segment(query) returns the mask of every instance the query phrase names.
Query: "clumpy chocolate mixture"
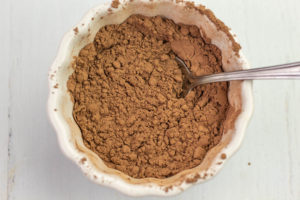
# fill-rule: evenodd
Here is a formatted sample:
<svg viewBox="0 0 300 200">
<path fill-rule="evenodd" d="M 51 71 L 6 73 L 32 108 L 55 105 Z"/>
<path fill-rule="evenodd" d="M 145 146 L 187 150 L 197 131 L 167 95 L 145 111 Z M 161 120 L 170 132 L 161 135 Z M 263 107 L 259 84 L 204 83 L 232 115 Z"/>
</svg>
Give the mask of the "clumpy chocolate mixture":
<svg viewBox="0 0 300 200">
<path fill-rule="evenodd" d="M 177 98 L 178 94 L 182 91 L 183 77 L 181 70 L 174 59 L 176 54 L 184 60 L 195 75 L 211 74 L 222 71 L 221 54 L 220 50 L 207 39 L 201 36 L 198 27 L 180 24 L 176 24 L 171 20 L 159 16 L 149 17 L 133 15 L 120 25 L 109 25 L 100 29 L 93 42 L 82 49 L 73 64 L 75 71 L 70 77 L 67 85 L 74 103 L 73 115 L 82 132 L 84 144 L 93 151 L 110 167 L 121 171 L 135 178 L 165 178 L 187 169 L 193 168 L 200 164 L 209 149 L 218 144 L 222 136 L 223 128 L 222 123 L 225 119 L 228 106 L 227 94 L 228 90 L 226 83 L 216 83 L 199 86 L 184 98 Z"/>
</svg>

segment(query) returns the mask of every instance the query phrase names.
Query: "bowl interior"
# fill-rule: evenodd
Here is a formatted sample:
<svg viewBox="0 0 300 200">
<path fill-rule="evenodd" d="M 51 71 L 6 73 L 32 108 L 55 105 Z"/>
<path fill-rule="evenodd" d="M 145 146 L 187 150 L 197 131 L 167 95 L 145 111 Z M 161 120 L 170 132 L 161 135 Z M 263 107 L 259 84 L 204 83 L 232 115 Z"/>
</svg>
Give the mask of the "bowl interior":
<svg viewBox="0 0 300 200">
<path fill-rule="evenodd" d="M 223 137 L 220 143 L 208 152 L 202 163 L 198 166 L 192 169 L 186 170 L 174 176 L 164 179 L 156 179 L 152 178 L 140 179 L 134 179 L 119 171 L 114 169 L 108 168 L 100 158 L 93 152 L 84 146 L 80 130 L 73 118 L 72 114 L 73 104 L 67 89 L 67 81 L 73 70 L 71 66 L 73 59 L 85 45 L 93 41 L 96 34 L 101 27 L 110 24 L 117 24 L 121 23 L 132 14 L 141 14 L 147 16 L 152 16 L 161 15 L 173 20 L 176 23 L 181 23 L 199 26 L 202 34 L 211 39 L 211 42 L 220 48 L 222 52 L 222 61 L 224 71 L 230 71 L 238 69 L 249 68 L 242 56 L 233 51 L 233 42 L 226 32 L 219 28 L 214 20 L 201 10 L 194 9 L 186 6 L 185 3 L 174 3 L 169 1 L 135 2 L 125 2 L 116 9 L 110 10 L 110 5 L 102 5 L 95 8 L 89 12 L 75 29 L 66 34 L 63 40 L 57 57 L 50 71 L 50 77 L 49 114 L 52 121 L 57 132 L 60 144 L 65 154 L 81 166 L 84 172 L 93 180 L 98 183 L 114 187 L 128 194 L 134 195 L 155 194 L 164 194 L 169 190 L 169 194 L 174 194 L 183 190 L 193 183 L 203 181 L 214 175 L 222 166 L 224 162 L 224 155 L 221 159 L 221 154 L 226 154 L 229 158 L 240 144 L 243 137 L 245 127 L 251 114 L 251 84 L 247 82 L 236 81 L 230 83 L 228 96 L 230 105 L 228 117 L 225 122 L 225 129 Z"/>
</svg>

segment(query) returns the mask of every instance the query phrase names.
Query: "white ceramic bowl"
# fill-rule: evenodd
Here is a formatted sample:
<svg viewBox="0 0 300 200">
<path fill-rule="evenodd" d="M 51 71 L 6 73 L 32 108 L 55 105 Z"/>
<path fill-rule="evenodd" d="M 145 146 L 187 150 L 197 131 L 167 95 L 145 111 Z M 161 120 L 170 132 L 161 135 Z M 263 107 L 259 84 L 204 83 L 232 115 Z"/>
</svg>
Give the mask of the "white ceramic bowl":
<svg viewBox="0 0 300 200">
<path fill-rule="evenodd" d="M 198 166 L 192 169 L 186 170 L 174 176 L 164 179 L 147 178 L 145 179 L 134 179 L 119 171 L 107 167 L 97 155 L 83 145 L 80 129 L 75 122 L 72 116 L 72 112 L 73 104 L 68 93 L 66 84 L 69 76 L 73 71 L 71 64 L 73 56 L 77 56 L 81 48 L 92 41 L 99 28 L 108 24 L 119 24 L 132 14 L 142 14 L 148 16 L 162 15 L 173 20 L 177 23 L 192 24 L 196 25 L 201 28 L 201 33 L 212 39 L 212 43 L 219 47 L 222 51 L 222 61 L 224 70 L 228 71 L 237 69 L 248 68 L 248 64 L 240 52 L 240 58 L 232 51 L 232 43 L 228 36 L 213 23 L 206 14 L 193 9 L 189 9 L 185 7 L 185 3 L 177 3 L 170 1 L 135 1 L 121 3 L 117 9 L 111 9 L 109 4 L 100 5 L 90 10 L 77 26 L 66 34 L 63 39 L 57 56 L 51 68 L 49 78 L 49 89 L 48 110 L 49 116 L 54 127 L 61 147 L 64 153 L 72 160 L 79 165 L 84 173 L 92 180 L 96 183 L 114 188 L 131 196 L 158 195 L 164 196 L 178 194 L 193 184 L 204 182 L 216 174 L 222 167 L 226 159 L 220 157 L 223 153 L 228 158 L 237 150 L 242 141 L 246 127 L 251 116 L 253 108 L 252 91 L 252 83 L 248 81 L 231 82 L 228 95 L 230 106 L 230 111 L 232 118 L 225 121 L 225 131 L 220 143 L 209 151 L 202 163 Z"/>
</svg>

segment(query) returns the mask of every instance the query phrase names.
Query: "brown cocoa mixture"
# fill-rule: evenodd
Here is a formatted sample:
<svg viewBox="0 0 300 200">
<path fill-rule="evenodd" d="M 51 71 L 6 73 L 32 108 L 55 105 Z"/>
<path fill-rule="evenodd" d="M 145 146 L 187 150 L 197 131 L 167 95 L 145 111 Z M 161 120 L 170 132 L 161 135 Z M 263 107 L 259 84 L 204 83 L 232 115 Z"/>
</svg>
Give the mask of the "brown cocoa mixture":
<svg viewBox="0 0 300 200">
<path fill-rule="evenodd" d="M 110 167 L 121 171 L 135 178 L 167 178 L 184 170 L 195 167 L 200 164 L 209 149 L 218 144 L 222 136 L 223 128 L 222 124 L 225 119 L 228 106 L 227 92 L 228 88 L 226 83 L 216 83 L 199 86 L 184 98 L 177 98 L 178 94 L 182 91 L 183 77 L 182 73 L 174 58 L 176 54 L 185 61 L 195 75 L 211 74 L 222 71 L 221 52 L 217 47 L 209 43 L 208 39 L 202 37 L 197 27 L 175 23 L 171 20 L 159 16 L 153 17 L 147 17 L 139 15 L 133 15 L 120 25 L 108 25 L 100 29 L 93 42 L 82 49 L 73 64 L 74 72 L 70 77 L 67 85 L 74 103 L 73 115 L 82 132 L 84 145 L 93 151 Z"/>
<path fill-rule="evenodd" d="M 232 49 L 235 53 L 236 56 L 240 57 L 239 52 L 241 48 L 240 44 L 238 44 L 235 40 L 233 36 L 230 32 L 230 28 L 225 25 L 222 21 L 217 18 L 211 10 L 206 8 L 204 5 L 200 5 L 196 6 L 194 2 L 191 2 L 187 1 L 186 3 L 185 1 L 185 6 L 187 9 L 191 9 L 196 10 L 200 13 L 206 15 L 209 19 L 210 21 L 214 23 L 218 30 L 222 30 L 222 32 L 224 32 L 230 40 L 232 45 Z"/>
</svg>

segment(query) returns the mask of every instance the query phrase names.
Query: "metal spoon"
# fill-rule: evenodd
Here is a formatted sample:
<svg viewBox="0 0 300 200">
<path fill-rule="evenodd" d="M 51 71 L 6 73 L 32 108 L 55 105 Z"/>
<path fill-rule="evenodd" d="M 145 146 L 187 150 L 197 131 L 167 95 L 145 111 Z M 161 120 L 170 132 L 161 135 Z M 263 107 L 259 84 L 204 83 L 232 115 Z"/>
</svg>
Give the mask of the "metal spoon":
<svg viewBox="0 0 300 200">
<path fill-rule="evenodd" d="M 184 61 L 178 57 L 175 57 L 176 61 L 181 67 L 184 73 L 186 79 L 183 85 L 183 90 L 180 95 L 180 97 L 184 97 L 195 87 L 201 84 L 204 84 L 218 82 L 238 80 L 260 80 L 281 79 L 300 79 L 300 62 L 297 62 L 279 65 L 273 65 L 275 66 L 257 68 L 245 70 L 241 70 L 229 72 L 218 73 L 209 75 L 199 76 L 193 76 Z"/>
</svg>

